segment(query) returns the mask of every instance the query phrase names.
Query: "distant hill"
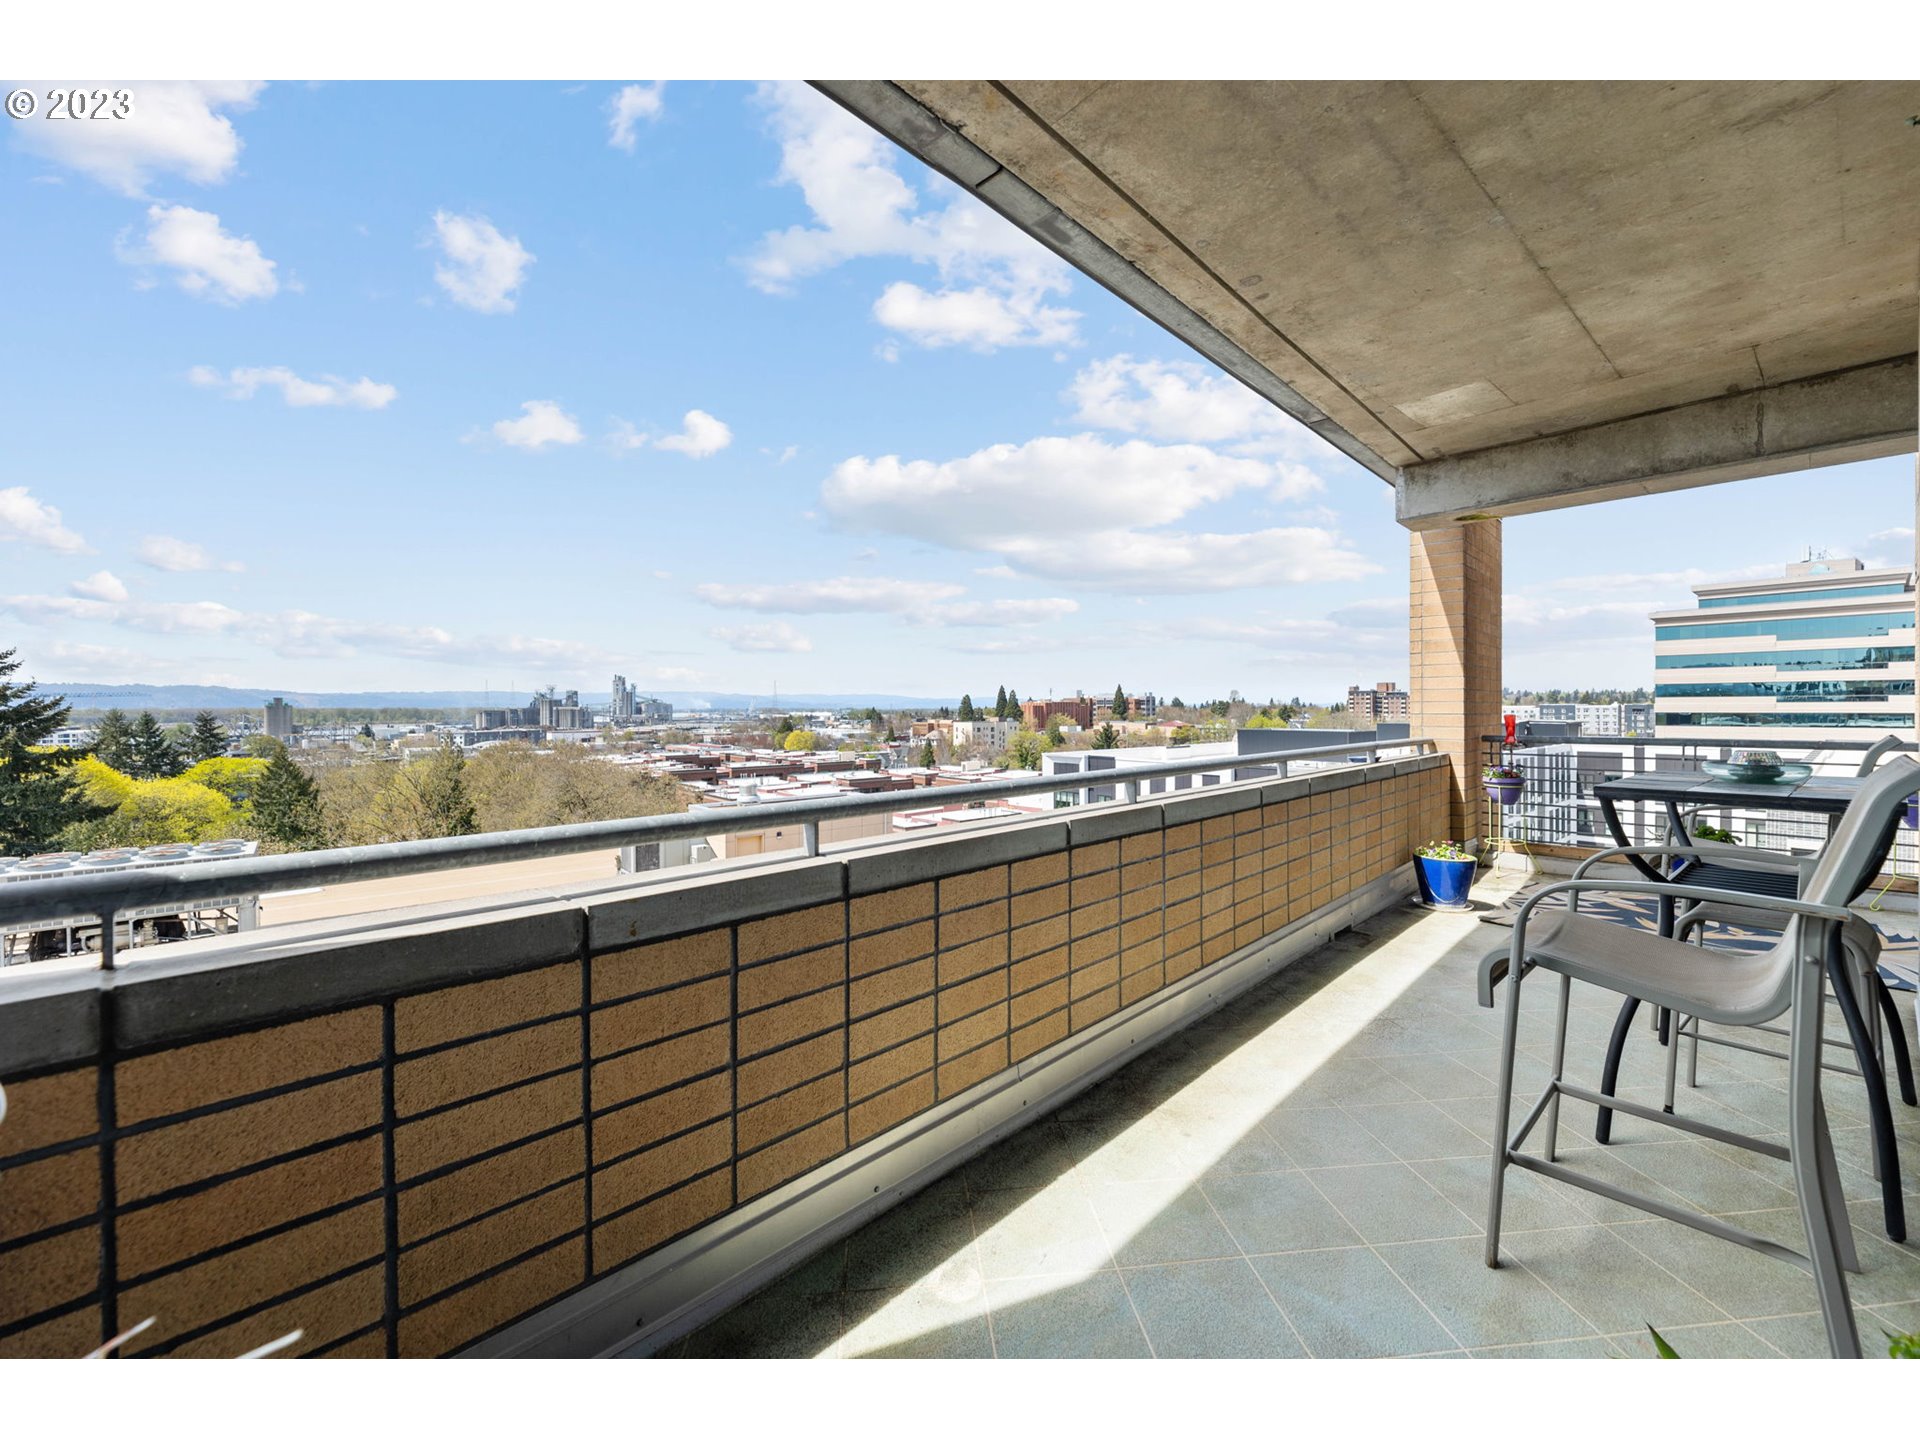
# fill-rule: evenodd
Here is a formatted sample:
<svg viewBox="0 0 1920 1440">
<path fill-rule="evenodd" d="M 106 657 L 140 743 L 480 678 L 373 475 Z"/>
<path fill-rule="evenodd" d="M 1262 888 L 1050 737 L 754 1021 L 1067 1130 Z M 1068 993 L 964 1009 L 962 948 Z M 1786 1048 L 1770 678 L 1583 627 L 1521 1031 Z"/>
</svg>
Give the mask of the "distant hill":
<svg viewBox="0 0 1920 1440">
<path fill-rule="evenodd" d="M 127 710 L 254 709 L 277 695 L 297 707 L 340 709 L 390 708 L 455 709 L 526 704 L 532 692 L 422 691 L 340 692 L 252 689 L 218 686 L 43 682 L 38 688 L 45 693 L 61 695 L 75 710 L 102 710 L 115 707 Z M 891 709 L 929 709 L 957 705 L 957 698 L 939 699 L 882 694 L 797 693 L 779 696 L 781 707 L 808 709 L 876 706 Z M 676 710 L 739 710 L 773 705 L 772 697 L 713 691 L 657 691 L 648 693 L 673 705 Z M 604 706 L 610 702 L 609 692 L 581 692 L 583 704 Z"/>
</svg>

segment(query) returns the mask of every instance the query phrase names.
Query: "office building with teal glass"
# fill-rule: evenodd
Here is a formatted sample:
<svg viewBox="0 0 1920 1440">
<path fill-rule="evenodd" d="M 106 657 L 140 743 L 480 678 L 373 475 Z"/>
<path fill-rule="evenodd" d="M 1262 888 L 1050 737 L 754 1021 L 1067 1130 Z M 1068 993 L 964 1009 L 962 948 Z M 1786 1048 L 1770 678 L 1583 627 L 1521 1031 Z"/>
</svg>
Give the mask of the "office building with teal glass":
<svg viewBox="0 0 1920 1440">
<path fill-rule="evenodd" d="M 1697 586 L 1697 607 L 1653 614 L 1655 633 L 1654 733 L 1661 739 L 1723 740 L 1765 746 L 1773 739 L 1815 744 L 1822 740 L 1873 739 L 1890 732 L 1912 741 L 1915 723 L 1915 584 L 1910 568 L 1869 569 L 1852 557 L 1822 557 L 1789 564 L 1782 578 Z"/>
</svg>

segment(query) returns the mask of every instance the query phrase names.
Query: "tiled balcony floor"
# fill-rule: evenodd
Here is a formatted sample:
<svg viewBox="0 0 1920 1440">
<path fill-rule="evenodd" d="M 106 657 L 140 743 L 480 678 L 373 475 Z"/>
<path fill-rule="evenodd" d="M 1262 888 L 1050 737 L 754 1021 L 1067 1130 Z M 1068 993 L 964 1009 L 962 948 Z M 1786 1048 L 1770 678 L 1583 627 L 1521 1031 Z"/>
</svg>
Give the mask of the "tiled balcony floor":
<svg viewBox="0 0 1920 1440">
<path fill-rule="evenodd" d="M 1784 1263 L 1521 1171 L 1510 1171 L 1502 1270 L 1486 1270 L 1481 1257 L 1498 1032 L 1494 1013 L 1474 1004 L 1474 966 L 1507 932 L 1468 918 L 1407 908 L 1389 911 L 1335 941 L 878 1219 L 665 1352 L 677 1356 L 1267 1357 L 1649 1355 L 1649 1322 L 1688 1357 L 1824 1355 L 1811 1279 Z M 1785 1164 L 1617 1115 L 1612 1147 L 1593 1145 L 1591 1108 L 1566 1102 L 1561 1158 L 1627 1185 L 1723 1215 L 1799 1249 L 1803 1243 Z M 1831 1075 L 1827 1099 L 1865 1273 L 1849 1278 L 1865 1349 L 1885 1354 L 1881 1332 L 1920 1330 L 1920 1247 L 1884 1239 L 1858 1082 Z M 1755 1133 L 1777 1133 L 1785 1120 L 1784 1062 L 1703 1046 L 1698 1091 L 1682 1091 L 1679 1110 Z M 1594 1085 L 1616 1002 L 1576 984 L 1569 1040 L 1569 1076 Z M 1555 983 L 1544 976 L 1522 1018 L 1518 1108 L 1529 1105 L 1543 1080 Z M 1643 1025 L 1629 1045 L 1622 1090 L 1659 1104 L 1663 1052 Z M 1910 1218 L 1920 1233 L 1920 1113 L 1895 1102 Z M 1494 878 L 1475 893 L 1497 903 L 1512 883 Z M 1911 995 L 1899 1007 L 1911 1033 Z"/>
</svg>

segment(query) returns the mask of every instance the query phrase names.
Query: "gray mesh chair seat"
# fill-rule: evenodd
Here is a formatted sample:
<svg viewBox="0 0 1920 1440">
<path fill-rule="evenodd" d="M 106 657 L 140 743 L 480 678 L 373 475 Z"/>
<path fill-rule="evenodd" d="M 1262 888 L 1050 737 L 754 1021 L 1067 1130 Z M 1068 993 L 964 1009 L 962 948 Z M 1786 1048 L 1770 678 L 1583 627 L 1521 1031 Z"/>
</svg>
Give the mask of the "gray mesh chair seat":
<svg viewBox="0 0 1920 1440">
<path fill-rule="evenodd" d="M 1491 1007 L 1500 986 L 1506 989 L 1485 1249 L 1486 1264 L 1498 1269 L 1505 1171 L 1518 1166 L 1796 1264 L 1812 1274 L 1831 1352 L 1857 1358 L 1861 1352 L 1844 1273 L 1858 1262 L 1821 1094 L 1824 1017 L 1830 975 L 1846 1011 L 1852 995 L 1844 942 L 1851 900 L 1864 889 L 1888 855 L 1906 798 L 1920 789 L 1920 767 L 1894 764 L 1876 772 L 1862 785 L 1797 897 L 1738 893 L 1629 877 L 1577 878 L 1542 886 L 1516 914 L 1510 944 L 1488 953 L 1479 967 L 1479 1001 Z M 1575 979 L 1656 1006 L 1738 1028 L 1788 1018 L 1788 1121 L 1786 1145 L 1574 1085 L 1563 1074 L 1571 986 Z M 1629 1113 L 1645 1120 L 1788 1162 L 1807 1244 L 1804 1253 L 1665 1198 L 1640 1194 L 1555 1160 L 1558 1113 L 1562 1096 Z M 1694 905 L 1724 905 L 1765 912 L 1780 929 L 1775 943 L 1758 953 L 1708 950 L 1578 914 L 1581 895 L 1612 892 L 1646 895 Z M 1523 984 L 1531 972 L 1557 972 L 1559 1000 L 1549 1082 L 1516 1127 L 1511 1113 Z M 1537 1128 L 1545 1141 L 1539 1155 L 1523 1148 Z M 1565 895 L 1567 909 L 1542 908 L 1544 900 Z"/>
<path fill-rule="evenodd" d="M 1772 950 L 1757 953 L 1717 952 L 1707 962 L 1697 946 L 1567 909 L 1538 919 L 1528 936 L 1527 957 L 1537 967 L 1617 991 L 1624 987 L 1644 1002 L 1728 1026 L 1752 1025 L 1779 1017 L 1783 963 Z"/>
</svg>

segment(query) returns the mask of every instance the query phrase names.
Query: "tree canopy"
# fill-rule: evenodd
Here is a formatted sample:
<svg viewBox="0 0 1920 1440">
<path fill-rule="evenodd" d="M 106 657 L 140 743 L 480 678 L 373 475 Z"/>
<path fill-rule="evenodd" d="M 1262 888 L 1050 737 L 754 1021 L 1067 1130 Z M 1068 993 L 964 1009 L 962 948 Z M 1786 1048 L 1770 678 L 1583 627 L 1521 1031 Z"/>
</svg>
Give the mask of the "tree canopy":
<svg viewBox="0 0 1920 1440">
<path fill-rule="evenodd" d="M 61 697 L 39 694 L 34 682 L 14 682 L 9 678 L 21 668 L 14 649 L 0 650 L 0 853 L 29 854 L 49 847 L 57 834 L 70 825 L 98 817 L 104 812 L 90 800 L 71 768 L 82 752 L 49 746 L 50 737 L 67 721 L 70 711 Z"/>
</svg>

